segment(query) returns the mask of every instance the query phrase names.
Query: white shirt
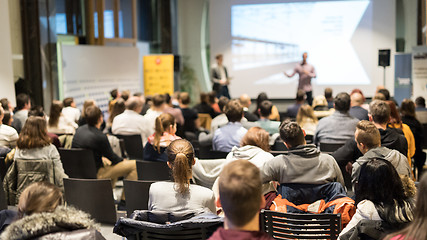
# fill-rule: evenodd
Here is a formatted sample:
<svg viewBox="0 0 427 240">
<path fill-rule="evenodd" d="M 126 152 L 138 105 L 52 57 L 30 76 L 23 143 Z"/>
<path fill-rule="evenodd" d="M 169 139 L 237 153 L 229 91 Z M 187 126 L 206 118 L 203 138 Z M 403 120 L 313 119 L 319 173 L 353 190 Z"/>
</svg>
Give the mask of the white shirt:
<svg viewBox="0 0 427 240">
<path fill-rule="evenodd" d="M 365 219 L 368 220 L 382 220 L 379 215 L 378 212 L 375 207 L 374 203 L 369 200 L 363 200 L 357 204 L 357 208 L 356 212 L 353 216 L 349 223 L 347 225 L 342 231 L 339 236 L 341 236 L 357 225 L 360 221 Z"/>
<path fill-rule="evenodd" d="M 78 128 L 78 126 L 76 122 L 72 121 L 65 117 L 66 116 L 61 115 L 59 118 L 57 126 L 51 127 L 48 123 L 47 128 L 47 129 L 49 133 L 60 134 L 74 134 L 76 129 Z"/>
<path fill-rule="evenodd" d="M 116 116 L 113 121 L 112 126 L 112 132 L 113 134 L 124 135 L 135 135 L 140 134 L 143 141 L 144 146 L 145 144 L 149 135 L 148 136 L 148 126 L 144 124 L 145 120 L 144 116 L 143 116 L 136 112 L 135 111 L 126 109 L 123 113 Z"/>
<path fill-rule="evenodd" d="M 149 109 L 145 115 L 144 115 L 146 127 L 148 129 L 147 132 L 147 137 L 153 135 L 155 131 L 155 122 L 156 118 L 162 114 L 163 112 L 156 111 L 151 109 Z"/>
<path fill-rule="evenodd" d="M 78 122 L 79 119 L 81 114 L 79 109 L 70 106 L 62 109 L 62 113 L 64 116 L 65 117 L 71 121 L 76 122 Z"/>
<path fill-rule="evenodd" d="M 0 127 L 0 146 L 4 146 L 7 147 L 12 148 L 16 147 L 16 143 L 18 139 L 18 134 L 16 130 L 14 128 L 4 124 L 1 124 Z"/>
</svg>

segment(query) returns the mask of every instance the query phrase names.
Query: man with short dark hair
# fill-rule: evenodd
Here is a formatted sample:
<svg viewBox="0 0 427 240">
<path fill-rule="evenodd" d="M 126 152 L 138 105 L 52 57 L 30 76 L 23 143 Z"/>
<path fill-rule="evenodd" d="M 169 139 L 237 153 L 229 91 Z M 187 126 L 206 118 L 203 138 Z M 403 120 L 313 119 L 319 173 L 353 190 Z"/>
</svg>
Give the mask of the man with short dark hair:
<svg viewBox="0 0 427 240">
<path fill-rule="evenodd" d="M 334 107 L 334 100 L 332 94 L 333 96 L 333 92 L 332 88 L 328 88 L 330 87 L 326 88 L 325 87 L 324 94 L 324 95 L 328 103 L 328 108 L 330 109 Z"/>
<path fill-rule="evenodd" d="M 359 120 L 349 115 L 350 103 L 350 97 L 348 93 L 342 92 L 336 95 L 334 100 L 334 104 L 335 112 L 331 115 L 327 117 L 322 118 L 319 122 L 314 135 L 313 139 L 314 143 L 318 145 L 322 142 L 327 143 L 332 143 L 343 144 L 349 139 L 353 139 L 356 125 Z"/>
<path fill-rule="evenodd" d="M 4 117 L 4 110 L 2 106 L 0 106 L 0 146 L 5 147 L 12 149 L 16 147 L 16 145 L 18 138 L 18 134 L 16 130 L 14 128 L 2 123 L 2 121 Z"/>
<path fill-rule="evenodd" d="M 426 124 L 427 122 L 427 110 L 424 98 L 420 96 L 415 99 L 416 110 L 415 108 L 416 114 L 416 119 L 422 124 Z"/>
<path fill-rule="evenodd" d="M 210 240 L 243 239 L 250 239 L 273 240 L 270 236 L 263 232 L 259 232 L 259 209 L 265 206 L 265 200 L 262 194 L 261 186 L 260 171 L 255 165 L 246 160 L 236 160 L 226 165 L 219 176 L 219 199 L 217 202 L 222 208 L 225 215 L 224 224 L 224 228 L 220 227 L 209 239 Z"/>
<path fill-rule="evenodd" d="M 187 92 L 180 92 L 179 95 L 178 102 L 179 100 L 179 106 L 181 110 L 182 114 L 184 118 L 183 132 L 190 132 L 195 133 L 197 132 L 200 125 L 197 112 L 189 106 L 191 101 L 190 96 Z"/>
<path fill-rule="evenodd" d="M 73 98 L 71 97 L 64 98 L 63 105 L 62 114 L 68 119 L 72 122 L 76 122 L 77 123 L 79 119 L 81 114 L 79 109 L 76 108 L 76 105 Z"/>
<path fill-rule="evenodd" d="M 272 111 L 272 107 L 273 105 L 271 101 L 266 100 L 260 103 L 259 107 L 258 112 L 260 116 L 260 120 L 257 121 L 260 127 L 267 131 L 271 135 L 279 132 L 280 121 L 273 121 L 269 120 L 269 117 Z"/>
<path fill-rule="evenodd" d="M 298 89 L 296 96 L 296 102 L 292 105 L 287 108 L 287 116 L 291 118 L 295 119 L 296 117 L 300 107 L 304 104 L 305 98 L 306 93 L 301 89 Z"/>
<path fill-rule="evenodd" d="M 97 171 L 97 179 L 111 179 L 115 180 L 120 177 L 124 177 L 129 180 L 137 180 L 136 164 L 135 160 L 127 160 L 115 154 L 112 149 L 107 137 L 100 129 L 101 125 L 103 122 L 103 118 L 101 110 L 96 106 L 89 106 L 85 112 L 85 116 L 87 123 L 77 129 L 72 142 L 72 148 L 83 148 L 92 150 Z M 122 200 L 124 200 L 124 195 L 122 195 Z"/>
<path fill-rule="evenodd" d="M 226 152 L 230 152 L 233 146 L 239 146 L 241 140 L 248 130 L 244 128 L 240 122 L 243 116 L 243 108 L 238 100 L 230 100 L 223 109 L 225 113 L 229 122 L 224 126 L 218 129 L 214 132 L 213 141 L 213 150 L 218 151 Z"/>
<path fill-rule="evenodd" d="M 16 100 L 17 105 L 15 109 L 16 111 L 14 115 L 13 116 L 14 119 L 12 123 L 12 127 L 14 127 L 17 131 L 19 133 L 24 125 L 26 120 L 28 117 L 28 111 L 29 111 L 31 107 L 31 103 L 30 98 L 27 94 L 21 93 L 17 95 Z"/>
<path fill-rule="evenodd" d="M 262 182 L 265 183 L 272 181 L 277 181 L 281 184 L 291 183 L 312 184 L 325 184 L 331 182 L 340 182 L 344 187 L 344 181 L 339 167 L 334 158 L 330 155 L 321 153 L 314 144 L 306 144 L 304 132 L 296 122 L 284 121 L 280 127 L 280 136 L 289 151 L 285 154 L 280 155 L 266 162 L 263 166 L 261 172 Z"/>
</svg>

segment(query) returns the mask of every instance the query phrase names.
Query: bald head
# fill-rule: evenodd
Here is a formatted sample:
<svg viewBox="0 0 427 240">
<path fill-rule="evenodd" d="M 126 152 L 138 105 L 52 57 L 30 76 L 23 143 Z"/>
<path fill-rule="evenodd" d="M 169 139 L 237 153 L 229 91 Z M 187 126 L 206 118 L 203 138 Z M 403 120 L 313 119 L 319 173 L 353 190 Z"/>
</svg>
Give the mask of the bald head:
<svg viewBox="0 0 427 240">
<path fill-rule="evenodd" d="M 240 96 L 239 100 L 241 104 L 243 107 L 247 107 L 247 108 L 251 105 L 251 101 L 250 97 L 246 94 L 244 94 Z"/>
<path fill-rule="evenodd" d="M 126 101 L 125 106 L 126 104 L 126 109 L 131 110 L 132 110 L 139 113 L 142 109 L 143 103 L 140 97 L 132 96 Z"/>
<path fill-rule="evenodd" d="M 361 106 L 363 103 L 363 96 L 359 93 L 356 92 L 351 95 L 351 106 Z"/>
</svg>

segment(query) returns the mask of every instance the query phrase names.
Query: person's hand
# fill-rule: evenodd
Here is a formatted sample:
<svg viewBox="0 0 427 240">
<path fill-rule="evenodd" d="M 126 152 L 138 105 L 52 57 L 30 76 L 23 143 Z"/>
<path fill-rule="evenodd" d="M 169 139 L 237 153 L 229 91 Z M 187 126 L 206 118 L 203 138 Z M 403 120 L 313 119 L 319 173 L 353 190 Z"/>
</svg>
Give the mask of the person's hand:
<svg viewBox="0 0 427 240">
<path fill-rule="evenodd" d="M 289 76 L 285 71 L 284 74 L 286 77 L 290 77 Z"/>
<path fill-rule="evenodd" d="M 304 73 L 307 75 L 311 74 L 310 73 L 309 71 L 305 70 L 304 69 Z"/>
<path fill-rule="evenodd" d="M 110 160 L 104 157 L 102 157 L 102 161 L 104 166 L 110 166 L 112 163 Z"/>
<path fill-rule="evenodd" d="M 350 174 L 352 173 L 352 163 L 350 162 L 349 161 L 345 167 L 346 171 Z"/>
<path fill-rule="evenodd" d="M 219 83 L 222 85 L 225 85 L 226 81 L 227 80 L 221 79 Z"/>
</svg>

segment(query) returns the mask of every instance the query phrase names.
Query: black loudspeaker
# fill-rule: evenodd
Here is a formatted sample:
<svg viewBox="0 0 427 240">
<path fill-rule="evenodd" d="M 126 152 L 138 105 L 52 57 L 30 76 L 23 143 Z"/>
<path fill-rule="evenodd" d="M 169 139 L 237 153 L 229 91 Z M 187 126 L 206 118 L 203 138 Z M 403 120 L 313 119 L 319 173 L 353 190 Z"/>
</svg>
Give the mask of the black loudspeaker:
<svg viewBox="0 0 427 240">
<path fill-rule="evenodd" d="M 174 71 L 176 72 L 180 72 L 181 70 L 181 56 L 179 55 L 174 55 Z"/>
<path fill-rule="evenodd" d="M 378 60 L 379 58 L 378 65 L 378 66 L 387 67 L 385 66 L 390 66 L 390 49 L 380 49 L 378 55 Z"/>
</svg>

